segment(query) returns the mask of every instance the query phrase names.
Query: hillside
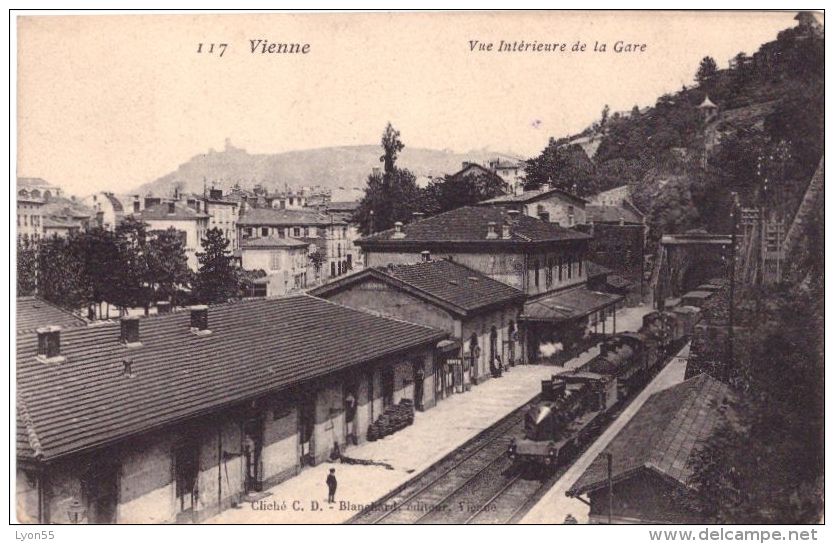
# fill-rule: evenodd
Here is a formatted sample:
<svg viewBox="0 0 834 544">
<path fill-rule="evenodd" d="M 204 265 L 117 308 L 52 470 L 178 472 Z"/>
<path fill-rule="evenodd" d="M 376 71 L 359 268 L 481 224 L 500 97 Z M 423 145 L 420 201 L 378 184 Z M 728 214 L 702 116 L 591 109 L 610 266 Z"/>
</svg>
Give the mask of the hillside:
<svg viewBox="0 0 834 544">
<path fill-rule="evenodd" d="M 202 191 L 204 179 L 210 185 L 227 188 L 237 183 L 244 187 L 250 188 L 259 183 L 270 189 L 320 186 L 334 190 L 334 199 L 359 198 L 373 168 L 382 166 L 379 160 L 381 149 L 376 145 L 332 147 L 294 151 L 274 154 L 250 154 L 246 150 L 234 147 L 227 141 L 225 149 L 197 155 L 181 165 L 173 172 L 137 188 L 138 193 L 168 194 L 177 186 L 186 191 Z M 499 156 L 506 158 L 509 154 L 480 150 L 465 153 L 405 147 L 398 159 L 398 166 L 411 170 L 417 178 L 440 176 L 458 171 L 464 161 L 481 163 Z"/>
</svg>

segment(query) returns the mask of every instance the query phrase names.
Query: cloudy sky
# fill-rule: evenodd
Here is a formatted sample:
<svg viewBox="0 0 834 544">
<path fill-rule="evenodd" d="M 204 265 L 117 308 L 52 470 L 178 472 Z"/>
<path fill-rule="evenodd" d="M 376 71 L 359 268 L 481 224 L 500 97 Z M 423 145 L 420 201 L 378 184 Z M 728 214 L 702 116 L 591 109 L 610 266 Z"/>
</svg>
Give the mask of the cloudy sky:
<svg viewBox="0 0 834 544">
<path fill-rule="evenodd" d="M 101 189 L 123 191 L 166 174 L 196 154 L 222 148 L 225 137 L 251 153 L 271 153 L 308 148 L 377 143 L 386 121 L 394 122 L 407 146 L 463 151 L 485 148 L 531 156 L 541 151 L 550 136 L 565 136 L 592 123 L 606 103 L 615 111 L 653 104 L 658 96 L 691 84 L 700 58 L 713 55 L 721 68 L 739 51 L 750 53 L 794 23 L 792 13 L 504 13 L 379 14 L 40 16 L 21 18 L 18 23 L 18 175 L 44 178 L 79 196 Z M 588 44 L 584 53 L 495 52 L 501 40 Z M 307 55 L 251 54 L 252 39 L 311 44 Z M 646 44 L 645 52 L 637 54 L 612 52 L 616 41 Z M 198 44 L 229 43 L 223 57 L 197 52 Z M 495 44 L 492 52 L 470 51 L 470 40 Z M 606 53 L 593 52 L 594 42 L 607 43 Z"/>
</svg>

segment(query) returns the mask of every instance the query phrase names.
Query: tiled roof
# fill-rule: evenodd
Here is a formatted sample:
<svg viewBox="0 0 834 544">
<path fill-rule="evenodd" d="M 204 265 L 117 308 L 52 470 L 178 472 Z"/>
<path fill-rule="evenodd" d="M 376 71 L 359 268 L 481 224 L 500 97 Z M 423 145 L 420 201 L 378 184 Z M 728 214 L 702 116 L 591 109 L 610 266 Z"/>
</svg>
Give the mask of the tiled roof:
<svg viewBox="0 0 834 544">
<path fill-rule="evenodd" d="M 83 326 L 87 324 L 86 320 L 68 311 L 39 298 L 32 296 L 24 296 L 16 298 L 16 329 L 19 333 L 23 331 L 30 331 L 40 327 L 53 325 L 65 328 Z"/>
<path fill-rule="evenodd" d="M 590 290 L 585 286 L 558 292 L 529 300 L 525 303 L 523 311 L 519 319 L 531 321 L 544 321 L 557 322 L 582 317 L 609 305 L 621 300 L 623 296 Z"/>
<path fill-rule="evenodd" d="M 444 260 L 437 260 L 422 263 L 367 269 L 312 290 L 310 294 L 327 298 L 331 294 L 345 289 L 369 278 L 375 278 L 409 291 L 414 290 L 455 313 L 461 315 L 487 308 L 523 301 L 525 293 L 464 266 Z"/>
<path fill-rule="evenodd" d="M 249 238 L 241 240 L 241 247 L 249 249 L 258 248 L 301 248 L 309 246 L 309 243 L 293 238 L 282 238 L 271 236 L 266 237 Z"/>
<path fill-rule="evenodd" d="M 721 417 L 720 406 L 729 394 L 729 387 L 705 374 L 701 374 L 672 387 L 654 394 L 647 401 L 573 485 L 567 493 L 573 496 L 580 495 L 607 485 L 607 453 L 612 454 L 612 478 L 615 483 L 628 478 L 641 469 L 652 470 L 685 486 L 693 471 L 687 464 L 699 442 L 709 437 Z"/>
<path fill-rule="evenodd" d="M 585 209 L 586 213 L 586 219 L 588 222 L 601 223 L 617 223 L 622 219 L 626 223 L 631 223 L 642 224 L 642 218 L 632 210 L 624 206 L 587 205 Z"/>
<path fill-rule="evenodd" d="M 359 201 L 349 201 L 337 202 L 329 202 L 326 206 L 327 210 L 331 211 L 352 212 L 356 210 L 359 206 Z"/>
<path fill-rule="evenodd" d="M 510 238 L 502 238 L 502 225 L 511 218 L 505 208 L 491 206 L 468 206 L 449 211 L 420 221 L 409 223 L 403 227 L 404 238 L 394 238 L 394 228 L 356 240 L 357 245 L 369 248 L 388 245 L 416 245 L 426 247 L 432 243 L 483 243 L 516 246 L 520 244 L 529 243 L 577 240 L 589 240 L 590 236 L 558 225 L 523 215 L 516 217 Z M 491 221 L 495 223 L 499 239 L 487 239 L 488 225 Z"/>
<path fill-rule="evenodd" d="M 482 205 L 496 205 L 514 203 L 523 203 L 533 201 L 550 196 L 561 196 L 573 201 L 583 203 L 588 201 L 558 188 L 541 188 L 533 190 L 526 190 L 522 193 L 515 195 L 504 195 L 487 200 L 480 203 Z"/>
<path fill-rule="evenodd" d="M 50 188 L 55 186 L 47 181 L 41 178 L 23 177 L 17 177 L 17 189 L 44 188 Z"/>
<path fill-rule="evenodd" d="M 163 202 L 146 208 L 140 212 L 139 217 L 143 220 L 193 220 L 207 218 L 210 216 L 203 213 L 199 213 L 192 208 L 175 203 L 174 209 L 174 213 L 169 213 L 169 202 Z"/>
<path fill-rule="evenodd" d="M 28 436 L 37 435 L 44 461 L 71 454 L 198 416 L 365 362 L 437 342 L 448 335 L 444 332 L 352 309 L 306 295 L 272 299 L 257 299 L 211 306 L 208 310 L 210 335 L 197 335 L 190 331 L 190 312 L 182 311 L 139 319 L 141 346 L 129 349 L 120 343 L 120 323 L 65 329 L 61 334 L 61 355 L 67 359 L 59 363 L 44 363 L 37 359 L 37 334 L 24 334 L 17 337 L 17 389 L 30 422 Z M 33 449 L 29 440 L 17 443 L 19 456 Z M 132 361 L 132 378 L 124 375 L 124 360 Z"/>
<path fill-rule="evenodd" d="M 259 226 L 263 225 L 280 226 L 296 226 L 298 225 L 321 226 L 331 225 L 331 217 L 313 210 L 295 210 L 264 208 L 247 208 L 238 220 L 238 225 L 247 226 Z M 334 222 L 339 223 L 338 218 L 333 218 Z"/>
<path fill-rule="evenodd" d="M 66 228 L 70 229 L 75 228 L 80 228 L 81 224 L 77 221 L 58 217 L 52 217 L 48 216 L 42 218 L 42 227 L 47 228 Z"/>
<path fill-rule="evenodd" d="M 45 204 L 42 209 L 43 216 L 53 216 L 63 218 L 86 219 L 92 217 L 96 214 L 92 208 L 74 200 L 62 197 L 57 197 L 53 196 Z"/>
</svg>

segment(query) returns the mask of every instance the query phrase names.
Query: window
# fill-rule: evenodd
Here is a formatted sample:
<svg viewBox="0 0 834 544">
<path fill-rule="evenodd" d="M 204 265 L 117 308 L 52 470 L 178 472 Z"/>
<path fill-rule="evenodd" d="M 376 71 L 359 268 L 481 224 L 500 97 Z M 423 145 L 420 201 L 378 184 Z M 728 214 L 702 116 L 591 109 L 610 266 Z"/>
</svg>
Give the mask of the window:
<svg viewBox="0 0 834 544">
<path fill-rule="evenodd" d="M 545 282 L 547 288 L 551 287 L 553 280 L 553 262 L 552 258 L 547 258 L 547 264 L 545 270 Z"/>
<path fill-rule="evenodd" d="M 538 260 L 534 260 L 533 264 L 534 270 L 534 283 L 535 287 L 539 287 L 540 281 L 539 268 L 539 264 Z"/>
<path fill-rule="evenodd" d="M 281 267 L 281 256 L 280 252 L 272 252 L 270 255 L 270 270 L 279 270 Z"/>
<path fill-rule="evenodd" d="M 309 227 L 304 227 L 304 237 L 309 237 Z"/>
<path fill-rule="evenodd" d="M 336 276 L 336 264 L 335 262 L 331 262 L 331 276 L 334 277 Z"/>
<path fill-rule="evenodd" d="M 579 255 L 578 258 L 578 276 L 580 276 L 581 277 L 583 272 L 582 271 L 583 259 L 581 255 Z"/>
<path fill-rule="evenodd" d="M 294 227 L 293 230 L 293 237 L 295 237 L 297 238 L 301 236 L 301 228 L 299 227 Z"/>
<path fill-rule="evenodd" d="M 561 282 L 563 281 L 563 269 L 564 259 L 562 256 L 558 256 L 558 281 Z"/>
<path fill-rule="evenodd" d="M 261 236 L 263 237 L 267 237 L 269 234 L 269 228 L 267 227 L 262 227 L 261 230 Z"/>
<path fill-rule="evenodd" d="M 572 278 L 572 274 L 573 258 L 572 256 L 568 256 L 567 261 L 567 278 L 570 279 Z"/>
<path fill-rule="evenodd" d="M 568 206 L 568 226 L 573 226 L 574 224 L 574 206 Z"/>
</svg>

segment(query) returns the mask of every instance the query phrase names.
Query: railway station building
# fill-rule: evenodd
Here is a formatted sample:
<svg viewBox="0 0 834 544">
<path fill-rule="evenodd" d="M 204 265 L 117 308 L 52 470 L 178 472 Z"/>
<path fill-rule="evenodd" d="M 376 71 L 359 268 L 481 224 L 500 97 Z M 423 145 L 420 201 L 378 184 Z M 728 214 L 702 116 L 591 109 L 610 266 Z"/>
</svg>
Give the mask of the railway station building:
<svg viewBox="0 0 834 544">
<path fill-rule="evenodd" d="M 364 430 L 390 404 L 420 396 L 432 405 L 434 392 L 433 373 L 436 344 L 449 336 L 445 331 L 374 315 L 303 294 L 277 299 L 260 299 L 191 308 L 160 315 L 70 327 L 45 324 L 17 332 L 17 516 L 22 523 L 156 523 L 200 521 L 229 507 L 254 498 L 264 489 L 298 473 L 305 465 L 315 465 L 352 446 L 351 435 L 363 441 Z"/>
<path fill-rule="evenodd" d="M 655 523 L 669 524 L 674 523 L 704 524 L 707 520 L 685 506 L 686 501 L 680 500 L 688 491 L 692 469 L 688 462 L 719 424 L 722 412 L 731 393 L 727 385 L 704 373 L 652 395 L 570 488 L 566 494 L 590 505 L 589 522 L 594 523 Z M 611 459 L 611 480 L 608 479 L 608 455 Z"/>
<path fill-rule="evenodd" d="M 406 225 L 397 222 L 394 228 L 359 239 L 356 243 L 364 251 L 366 266 L 377 267 L 417 263 L 426 260 L 448 260 L 479 272 L 495 280 L 517 289 L 525 294 L 524 309 L 519 317 L 525 360 L 532 362 L 540 357 L 542 344 L 572 345 L 588 334 L 594 320 L 610 315 L 623 296 L 591 289 L 588 284 L 588 248 L 591 237 L 572 228 L 567 228 L 549 220 L 529 216 L 514 208 L 501 205 L 481 205 L 460 208 L 428 218 L 415 220 Z"/>
<path fill-rule="evenodd" d="M 370 268 L 314 289 L 311 294 L 348 306 L 365 309 L 387 316 L 414 322 L 446 331 L 451 337 L 441 343 L 434 372 L 435 396 L 440 399 L 465 391 L 499 373 L 498 369 L 523 363 L 524 359 L 518 326 L 518 317 L 523 307 L 525 297 L 523 292 L 455 262 L 429 259 L 424 262 Z"/>
</svg>

